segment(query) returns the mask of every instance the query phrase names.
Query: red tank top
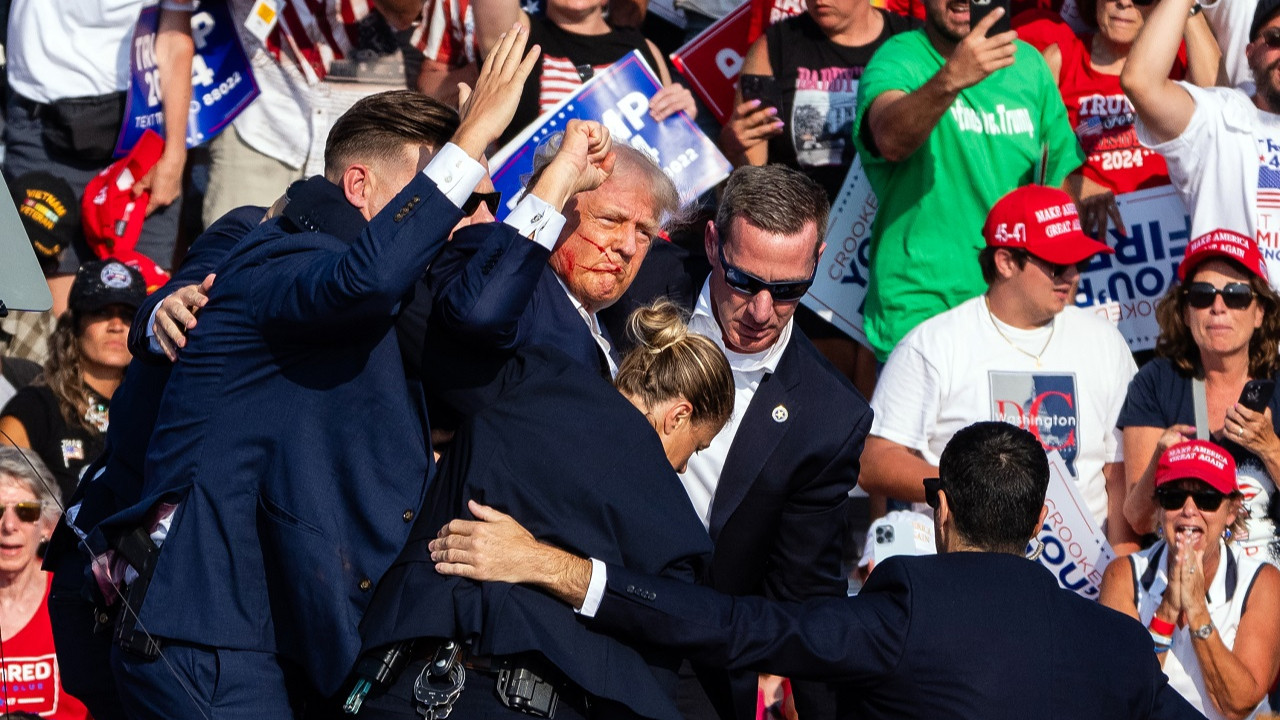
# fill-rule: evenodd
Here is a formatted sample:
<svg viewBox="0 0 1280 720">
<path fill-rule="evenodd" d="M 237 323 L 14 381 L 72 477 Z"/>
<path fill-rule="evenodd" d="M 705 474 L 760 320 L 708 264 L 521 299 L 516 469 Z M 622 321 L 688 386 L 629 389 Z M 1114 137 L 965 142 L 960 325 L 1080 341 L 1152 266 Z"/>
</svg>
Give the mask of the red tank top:
<svg viewBox="0 0 1280 720">
<path fill-rule="evenodd" d="M 0 694 L 0 713 L 23 711 L 58 720 L 84 720 L 90 717 L 86 707 L 62 689 L 47 606 L 48 590 L 47 584 L 45 596 L 31 620 L 12 638 L 2 643 L 3 663 L 0 667 L 3 673 L 3 690 Z"/>
</svg>

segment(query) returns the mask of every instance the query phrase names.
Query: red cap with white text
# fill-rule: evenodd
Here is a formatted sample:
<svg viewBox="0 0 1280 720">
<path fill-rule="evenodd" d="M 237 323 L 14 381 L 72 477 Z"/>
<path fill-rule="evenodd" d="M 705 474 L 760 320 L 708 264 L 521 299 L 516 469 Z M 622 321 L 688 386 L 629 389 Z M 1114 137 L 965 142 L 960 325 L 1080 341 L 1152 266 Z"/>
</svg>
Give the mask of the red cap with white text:
<svg viewBox="0 0 1280 720">
<path fill-rule="evenodd" d="M 1055 264 L 1075 264 L 1100 253 L 1114 253 L 1106 244 L 1088 238 L 1082 231 L 1077 209 L 1067 194 L 1059 189 L 1036 185 L 1029 185 L 1014 190 L 1002 197 L 990 210 L 982 232 L 988 246 L 1015 249 L 1020 248 L 1045 261 Z"/>
<path fill-rule="evenodd" d="M 1216 258 L 1232 260 L 1241 265 L 1248 271 L 1265 280 L 1269 280 L 1266 263 L 1255 240 L 1245 235 L 1227 229 L 1217 229 L 1204 234 L 1187 243 L 1183 259 L 1179 266 L 1178 273 L 1179 280 L 1185 280 L 1195 267 L 1206 260 Z"/>
<path fill-rule="evenodd" d="M 1236 465 L 1231 455 L 1218 445 L 1204 440 L 1191 440 L 1170 447 L 1160 458 L 1155 474 L 1155 486 L 1159 487 L 1165 483 L 1187 479 L 1200 480 L 1222 493 L 1229 494 L 1237 491 Z"/>
</svg>

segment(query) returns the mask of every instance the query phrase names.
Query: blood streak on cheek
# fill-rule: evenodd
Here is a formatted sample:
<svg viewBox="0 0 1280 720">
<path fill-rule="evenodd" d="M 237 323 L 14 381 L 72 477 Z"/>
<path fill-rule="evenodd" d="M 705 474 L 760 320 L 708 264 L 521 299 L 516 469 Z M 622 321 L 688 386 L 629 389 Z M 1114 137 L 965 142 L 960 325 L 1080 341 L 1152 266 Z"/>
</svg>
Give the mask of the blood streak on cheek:
<svg viewBox="0 0 1280 720">
<path fill-rule="evenodd" d="M 596 248 L 602 255 L 608 252 L 608 246 L 606 245 L 599 244 L 579 232 L 578 237 L 582 239 L 582 240 Z"/>
</svg>

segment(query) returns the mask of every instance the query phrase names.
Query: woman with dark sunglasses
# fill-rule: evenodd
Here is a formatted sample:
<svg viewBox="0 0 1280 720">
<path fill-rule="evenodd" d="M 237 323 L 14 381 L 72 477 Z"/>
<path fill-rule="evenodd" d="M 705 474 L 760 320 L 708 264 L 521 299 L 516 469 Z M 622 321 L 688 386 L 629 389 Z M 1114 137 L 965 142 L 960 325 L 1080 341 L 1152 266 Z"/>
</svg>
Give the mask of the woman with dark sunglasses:
<svg viewBox="0 0 1280 720">
<path fill-rule="evenodd" d="M 1237 484 L 1236 467 L 1230 455 L 1213 442 L 1196 440 L 1175 445 L 1161 455 L 1155 472 L 1152 498 L 1158 505 L 1158 528 L 1163 539 L 1148 549 L 1111 563 L 1104 573 L 1100 599 L 1103 604 L 1135 618 L 1149 628 L 1156 653 L 1171 686 L 1211 720 L 1251 718 L 1270 710 L 1266 694 L 1280 667 L 1280 571 L 1242 551 L 1232 539 L 1242 524 L 1238 511 L 1243 496 Z"/>
<path fill-rule="evenodd" d="M 1147 534 L 1155 530 L 1152 485 L 1157 458 L 1167 449 L 1196 435 L 1195 393 L 1203 393 L 1211 439 L 1233 456 L 1243 497 L 1242 512 L 1247 523 L 1235 540 L 1248 554 L 1277 563 L 1271 547 L 1276 527 L 1266 511 L 1280 474 L 1280 400 L 1272 392 L 1261 411 L 1240 404 L 1241 393 L 1249 379 L 1275 379 L 1280 368 L 1280 299 L 1268 283 L 1263 258 L 1252 239 L 1224 232 L 1191 241 L 1179 270 L 1179 278 L 1157 305 L 1156 313 L 1161 331 L 1156 343 L 1156 358 L 1141 369 L 1132 382 L 1117 424 L 1122 430 L 1129 488 L 1124 514 L 1136 531 Z"/>
<path fill-rule="evenodd" d="M 64 691 L 54 656 L 54 643 L 47 607 L 51 575 L 41 570 L 40 549 L 51 534 L 59 515 L 58 505 L 55 499 L 56 481 L 39 457 L 32 451 L 0 446 L 0 652 L 3 656 L 5 672 L 0 674 L 5 707 L 22 709 L 57 720 L 83 720 L 89 716 L 85 706 Z"/>
</svg>

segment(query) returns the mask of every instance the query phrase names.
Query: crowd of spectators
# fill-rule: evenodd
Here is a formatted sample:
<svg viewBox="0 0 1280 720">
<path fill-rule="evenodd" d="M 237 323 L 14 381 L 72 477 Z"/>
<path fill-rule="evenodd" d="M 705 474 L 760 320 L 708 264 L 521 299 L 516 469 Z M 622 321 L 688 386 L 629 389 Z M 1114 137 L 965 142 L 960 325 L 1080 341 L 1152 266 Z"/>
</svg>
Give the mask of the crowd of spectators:
<svg viewBox="0 0 1280 720">
<path fill-rule="evenodd" d="M 972 422 L 997 420 L 1030 430 L 1116 555 L 1101 582 L 1101 601 L 1147 626 L 1168 683 L 1206 717 L 1246 718 L 1277 707 L 1280 672 L 1280 393 L 1280 0 L 1057 0 L 971 18 L 969 0 L 809 0 L 803 12 L 760 0 L 755 17 L 782 15 L 748 44 L 722 127 L 667 59 L 676 47 L 734 9 L 714 0 L 678 0 L 659 18 L 644 0 L 126 0 L 66 10 L 54 2 L 9 0 L 2 171 L 53 298 L 52 310 L 0 316 L 0 626 L 5 710 L 25 691 L 45 718 L 175 717 L 224 711 L 322 717 L 346 707 L 372 717 L 418 717 L 458 701 L 420 693 L 441 656 L 504 703 L 460 701 L 461 717 L 503 717 L 546 700 L 515 695 L 498 673 L 528 673 L 560 695 L 562 717 L 749 718 L 758 710 L 756 668 L 604 637 L 543 596 L 435 576 L 430 541 L 450 517 L 494 518 L 492 504 L 549 541 L 592 559 L 590 603 L 604 594 L 603 562 L 705 585 L 724 594 L 796 603 L 843 595 L 868 580 L 874 543 L 906 524 L 868 526 L 889 507 L 928 512 L 945 447 Z M 543 148 L 518 204 L 501 222 L 486 157 L 607 66 L 636 50 L 661 81 L 648 109 L 656 123 L 682 112 L 712 137 L 735 171 L 691 208 L 654 158 L 609 133 L 606 118 L 570 122 Z M 1168 186 L 1186 206 L 1187 238 L 1160 249 L 1180 264 L 1157 306 L 1154 352 L 1135 354 L 1115 324 L 1077 304 L 1080 277 L 1130 231 L 1120 208 L 1127 193 Z M 876 198 L 861 344 L 800 303 L 815 280 L 847 174 L 858 163 Z M 193 143 L 209 23 L 227 16 L 258 95 Z M 786 706 L 804 720 L 840 716 L 850 707 L 829 675 L 791 672 Z M 133 90 L 152 82 L 163 119 L 133 147 L 117 147 Z M 12 657 L 51 662 L 53 636 L 80 661 L 49 683 L 19 683 Z M 235 663 L 226 694 L 214 697 L 205 669 Z M 219 609 L 199 616 L 177 607 L 197 597 Z M 643 526 L 663 524 L 664 542 L 643 544 Z M 134 35 L 144 12 L 155 12 L 154 33 Z M 417 616 L 426 596 L 441 615 Z M 141 54 L 156 67 L 140 79 Z"/>
</svg>

